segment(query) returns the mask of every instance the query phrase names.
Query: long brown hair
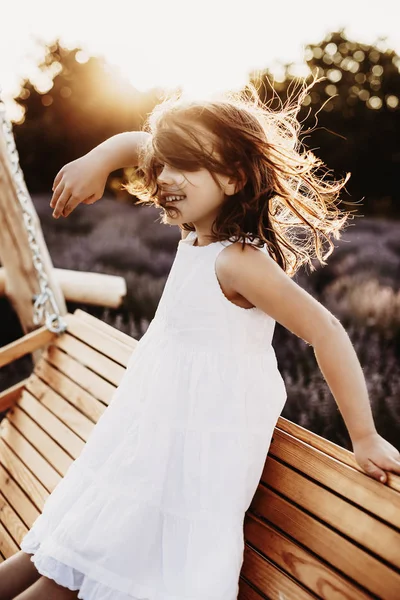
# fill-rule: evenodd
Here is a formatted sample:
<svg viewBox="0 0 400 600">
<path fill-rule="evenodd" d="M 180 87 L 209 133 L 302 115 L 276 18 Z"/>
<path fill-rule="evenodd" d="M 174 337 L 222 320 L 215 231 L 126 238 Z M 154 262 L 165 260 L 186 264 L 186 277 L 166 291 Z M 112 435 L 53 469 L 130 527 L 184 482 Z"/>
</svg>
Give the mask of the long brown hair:
<svg viewBox="0 0 400 600">
<path fill-rule="evenodd" d="M 287 274 L 292 277 L 303 263 L 308 263 L 315 270 L 311 260 L 317 257 L 321 264 L 327 264 L 325 260 L 333 252 L 334 246 L 329 236 L 339 239 L 341 230 L 350 214 L 340 210 L 336 205 L 340 190 L 346 185 L 351 173 L 347 173 L 345 179 L 329 182 L 325 178 L 329 169 L 309 150 L 302 151 L 303 144 L 299 140 L 300 124 L 296 117 L 303 100 L 315 81 L 308 86 L 304 83 L 296 101 L 291 98 L 276 111 L 261 102 L 256 89 L 250 83 L 240 92 L 228 91 L 215 100 L 196 100 L 182 98 L 179 92 L 165 97 L 147 117 L 143 129 L 151 134 L 148 144 L 143 147 L 132 179 L 122 186 L 139 199 L 136 204 L 159 204 L 160 191 L 157 181 L 160 165 L 166 163 L 181 171 L 194 171 L 205 167 L 217 183 L 216 172 L 246 183 L 233 195 L 227 196 L 212 226 L 212 241 L 222 241 L 228 239 L 234 242 L 242 241 L 244 247 L 246 237 L 260 247 L 265 243 L 270 253 Z M 203 148 L 197 125 L 209 132 L 214 143 L 212 152 Z M 184 223 L 180 229 L 195 231 L 192 223 Z M 321 235 L 330 245 L 324 256 Z"/>
</svg>

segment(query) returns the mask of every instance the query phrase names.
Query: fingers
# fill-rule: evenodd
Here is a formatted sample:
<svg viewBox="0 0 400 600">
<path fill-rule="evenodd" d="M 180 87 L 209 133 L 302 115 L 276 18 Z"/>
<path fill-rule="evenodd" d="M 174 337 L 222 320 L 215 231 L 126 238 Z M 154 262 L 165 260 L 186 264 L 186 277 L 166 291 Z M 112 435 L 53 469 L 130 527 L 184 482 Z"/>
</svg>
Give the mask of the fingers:
<svg viewBox="0 0 400 600">
<path fill-rule="evenodd" d="M 72 196 L 71 197 L 70 191 L 64 188 L 59 195 L 59 197 L 55 196 L 54 201 L 52 199 L 51 205 L 54 210 L 52 216 L 56 218 L 63 214 L 66 205 Z"/>
<path fill-rule="evenodd" d="M 62 178 L 63 173 L 62 168 L 57 174 L 55 178 L 53 184 L 52 189 L 54 192 L 54 190 L 58 185 Z"/>
<path fill-rule="evenodd" d="M 73 196 L 70 196 L 70 197 L 67 201 L 62 211 L 62 216 L 66 217 L 67 216 L 75 209 L 78 204 L 78 202 L 74 202 L 73 200 Z"/>
<path fill-rule="evenodd" d="M 400 461 L 393 457 L 387 457 L 384 469 L 373 463 L 369 458 L 367 463 L 361 465 L 365 472 L 373 478 L 383 483 L 387 483 L 387 472 L 392 472 L 396 474 L 400 475 Z"/>
<path fill-rule="evenodd" d="M 386 472 L 381 468 L 376 465 L 369 459 L 360 463 L 359 463 L 363 470 L 370 476 L 380 482 L 385 483 L 387 478 Z"/>
<path fill-rule="evenodd" d="M 53 208 L 56 206 L 57 201 L 63 190 L 63 186 L 59 185 L 58 185 L 53 192 L 53 194 L 50 203 L 50 207 Z"/>
</svg>

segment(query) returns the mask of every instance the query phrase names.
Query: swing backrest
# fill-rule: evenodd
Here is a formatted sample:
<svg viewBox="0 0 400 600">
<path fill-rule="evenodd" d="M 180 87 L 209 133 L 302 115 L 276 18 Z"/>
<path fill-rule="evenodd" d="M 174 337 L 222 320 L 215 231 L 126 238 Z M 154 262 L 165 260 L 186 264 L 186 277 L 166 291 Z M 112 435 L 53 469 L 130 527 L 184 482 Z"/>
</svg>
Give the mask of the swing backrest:
<svg viewBox="0 0 400 600">
<path fill-rule="evenodd" d="M 278 421 L 260 483 L 245 518 L 245 550 L 239 585 L 239 600 L 295 600 L 328 599 L 364 600 L 368 598 L 400 599 L 400 477 L 390 473 L 388 485 L 382 485 L 361 471 L 350 452 L 281 417 Z M 29 378 L 20 385 L 0 394 L 0 409 L 5 400 L 13 404 L 0 425 L 0 552 L 4 559 L 19 551 L 20 541 L 41 511 L 44 503 L 74 459 L 78 457 L 92 429 L 109 403 L 120 381 L 137 341 L 79 309 L 64 316 L 68 324 L 67 332 L 51 339 Z"/>
<path fill-rule="evenodd" d="M 341 599 L 362 600 L 377 598 L 384 600 L 400 600 L 400 477 L 390 472 L 388 484 L 384 485 L 364 473 L 355 461 L 353 453 L 281 417 L 278 421 L 259 485 L 245 518 L 245 555 L 241 573 L 239 600 L 260 600 L 266 597 L 281 600 Z"/>
</svg>

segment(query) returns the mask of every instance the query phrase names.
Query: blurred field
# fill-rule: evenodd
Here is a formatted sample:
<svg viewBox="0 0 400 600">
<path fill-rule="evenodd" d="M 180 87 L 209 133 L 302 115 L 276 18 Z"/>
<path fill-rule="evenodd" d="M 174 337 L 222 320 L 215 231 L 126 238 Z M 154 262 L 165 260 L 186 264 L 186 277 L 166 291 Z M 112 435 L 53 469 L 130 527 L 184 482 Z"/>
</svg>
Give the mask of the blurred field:
<svg viewBox="0 0 400 600">
<path fill-rule="evenodd" d="M 365 375 L 378 432 L 400 450 L 400 227 L 398 222 L 357 217 L 346 230 L 324 268 L 315 263 L 317 271 L 311 274 L 302 270 L 294 279 L 339 318 L 346 329 L 355 348 Z M 126 278 L 128 291 L 124 306 L 118 311 L 83 305 L 79 306 L 139 340 L 153 317 L 175 254 L 180 235 L 177 227 L 160 225 L 159 211 L 153 208 L 122 203 L 106 197 L 92 206 L 82 205 L 67 218 L 52 219 L 49 203 L 51 196 L 36 195 L 33 200 L 40 218 L 45 238 L 55 267 L 121 275 Z M 350 450 L 351 442 L 338 408 L 317 364 L 312 348 L 277 323 L 273 343 L 281 372 L 287 386 L 288 398 L 282 416 Z M 0 345 L 6 344 L 23 334 L 7 300 L 3 298 L 0 302 L 1 320 Z M 29 374 L 31 366 L 29 357 L 3 369 L 0 375 L 0 390 L 5 388 Z M 68 309 L 73 312 L 79 305 L 68 303 Z"/>
</svg>

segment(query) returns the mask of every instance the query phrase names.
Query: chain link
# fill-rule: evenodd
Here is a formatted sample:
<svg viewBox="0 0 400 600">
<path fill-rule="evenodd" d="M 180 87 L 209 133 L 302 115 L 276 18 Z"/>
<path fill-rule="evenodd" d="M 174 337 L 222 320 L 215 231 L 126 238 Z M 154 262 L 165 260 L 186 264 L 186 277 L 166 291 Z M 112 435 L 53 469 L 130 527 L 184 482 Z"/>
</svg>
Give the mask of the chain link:
<svg viewBox="0 0 400 600">
<path fill-rule="evenodd" d="M 35 325 L 43 324 L 43 317 L 47 329 L 54 333 L 63 333 L 67 328 L 67 324 L 62 317 L 53 293 L 48 284 L 48 280 L 37 240 L 37 234 L 34 222 L 34 215 L 29 203 L 30 198 L 19 162 L 19 156 L 16 147 L 11 124 L 6 114 L 5 105 L 1 97 L 2 90 L 0 86 L 0 126 L 6 142 L 7 153 L 9 158 L 13 178 L 16 188 L 16 192 L 22 211 L 24 224 L 28 235 L 28 242 L 32 255 L 32 261 L 38 275 L 38 281 L 40 289 L 40 293 L 33 295 L 33 321 Z M 50 304 L 52 312 L 48 311 L 47 304 Z"/>
</svg>

